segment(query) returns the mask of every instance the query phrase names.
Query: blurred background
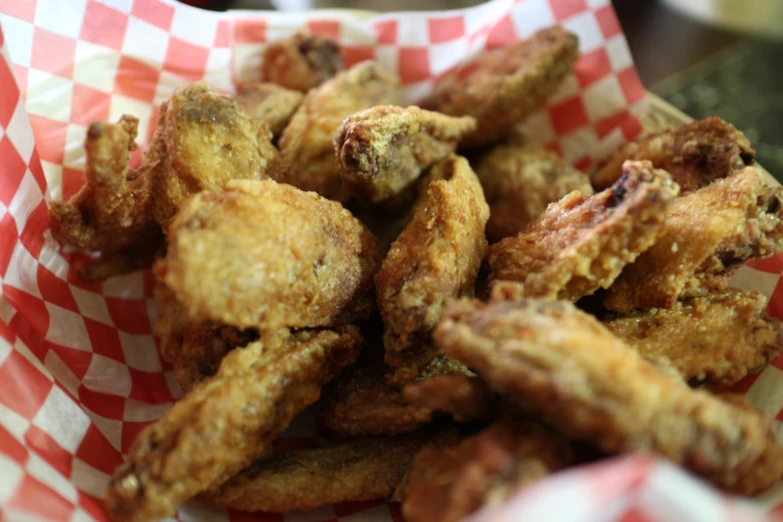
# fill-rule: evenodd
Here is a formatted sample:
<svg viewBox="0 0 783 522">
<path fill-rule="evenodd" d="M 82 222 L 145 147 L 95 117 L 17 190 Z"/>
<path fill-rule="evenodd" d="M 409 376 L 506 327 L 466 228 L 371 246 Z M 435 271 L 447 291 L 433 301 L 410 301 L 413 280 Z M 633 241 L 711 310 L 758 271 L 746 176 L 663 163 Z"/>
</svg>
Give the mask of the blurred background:
<svg viewBox="0 0 783 522">
<path fill-rule="evenodd" d="M 613 0 L 614 5 L 625 32 L 641 78 L 647 88 L 694 118 L 718 115 L 740 128 L 748 137 L 758 151 L 758 161 L 777 177 L 783 180 L 783 0 Z M 347 8 L 383 11 L 456 9 L 483 3 L 476 0 L 186 0 L 191 4 L 214 9 L 264 9 L 297 10 L 319 8 Z"/>
</svg>

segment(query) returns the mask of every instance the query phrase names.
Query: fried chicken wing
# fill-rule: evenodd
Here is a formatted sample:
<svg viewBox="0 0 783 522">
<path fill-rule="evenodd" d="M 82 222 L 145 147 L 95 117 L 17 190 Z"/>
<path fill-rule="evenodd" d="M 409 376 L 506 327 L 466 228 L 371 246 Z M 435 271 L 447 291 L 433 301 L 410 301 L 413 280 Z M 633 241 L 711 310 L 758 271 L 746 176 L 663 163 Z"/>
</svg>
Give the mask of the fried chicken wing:
<svg viewBox="0 0 783 522">
<path fill-rule="evenodd" d="M 731 385 L 747 375 L 761 371 L 780 350 L 783 343 L 778 321 L 766 315 L 766 298 L 757 292 L 733 289 L 718 293 L 679 301 L 670 309 L 636 310 L 624 315 L 608 318 L 602 322 L 612 332 L 645 357 L 652 358 L 665 357 L 686 381 Z"/>
<path fill-rule="evenodd" d="M 487 225 L 487 234 L 490 242 L 496 242 L 506 237 L 513 236 L 523 231 L 526 225 L 540 216 L 550 203 L 556 202 L 569 193 L 576 190 L 587 196 L 594 195 L 588 176 L 554 153 L 538 145 L 531 143 L 521 144 L 509 143 L 497 145 L 481 158 L 477 165 L 476 170 L 490 208 L 490 218 Z"/>
<path fill-rule="evenodd" d="M 484 229 L 490 213 L 477 178 L 464 158 L 453 156 L 433 166 L 406 227 L 392 246 L 375 277 L 378 305 L 386 329 L 384 334 L 385 362 L 396 370 L 390 379 L 393 383 L 399 385 L 413 380 L 437 353 L 430 341 L 430 333 L 437 323 L 447 300 L 454 297 L 472 294 L 475 281 L 487 244 Z"/>
<path fill-rule="evenodd" d="M 758 171 L 751 166 L 730 177 L 720 180 L 676 200 L 666 212 L 665 223 L 655 244 L 633 263 L 626 267 L 607 292 L 603 304 L 610 310 L 623 313 L 636 308 L 671 308 L 679 298 L 703 295 L 727 288 L 729 278 L 746 260 L 757 257 L 767 257 L 783 249 L 783 187 L 766 187 Z"/>
<path fill-rule="evenodd" d="M 332 432 L 349 435 L 375 435 L 411 432 L 432 421 L 434 409 L 409 404 L 403 396 L 402 390 L 387 383 L 386 379 L 389 369 L 381 363 L 374 361 L 362 361 L 348 369 L 324 389 L 323 397 L 318 404 L 318 416 L 322 425 Z M 462 364 L 440 356 L 426 367 L 421 377 L 421 381 L 441 375 L 470 375 L 469 371 Z M 461 418 L 467 418 L 471 412 L 460 412 Z"/>
<path fill-rule="evenodd" d="M 265 48 L 262 57 L 262 66 L 261 71 L 264 81 L 277 84 L 287 89 L 306 92 L 332 78 L 345 68 L 338 44 L 331 39 L 301 31 L 290 37 L 272 42 Z"/>
<path fill-rule="evenodd" d="M 99 266 L 90 265 L 85 274 L 92 280 L 108 275 L 136 269 L 151 261 L 151 256 L 161 243 L 160 227 L 152 221 L 149 211 L 151 195 L 148 174 L 149 164 L 137 169 L 128 168 L 129 152 L 137 148 L 135 141 L 137 135 L 138 119 L 124 114 L 116 124 L 94 122 L 89 126 L 84 143 L 86 158 L 86 184 L 68 201 L 53 201 L 49 213 L 49 223 L 53 238 L 60 243 L 90 252 L 99 251 L 103 256 Z"/>
<path fill-rule="evenodd" d="M 278 144 L 284 169 L 274 178 L 305 190 L 312 190 L 330 199 L 345 201 L 349 198 L 349 194 L 342 184 L 335 158 L 333 140 L 344 119 L 352 114 L 377 105 L 395 105 L 401 102 L 398 77 L 383 71 L 375 62 L 363 62 L 342 73 L 309 92 L 283 132 Z"/>
<path fill-rule="evenodd" d="M 718 117 L 712 117 L 706 119 L 671 127 L 626 144 L 605 164 L 593 174 L 592 181 L 597 190 L 602 190 L 615 182 L 622 174 L 622 165 L 627 160 L 650 160 L 654 167 L 666 170 L 680 186 L 682 195 L 707 185 L 718 179 L 725 178 L 734 172 L 752 164 L 755 152 L 747 138 L 732 125 Z"/>
<path fill-rule="evenodd" d="M 488 248 L 488 263 L 490 270 L 490 281 L 509 280 L 524 283 L 526 297 L 542 297 L 574 300 L 610 286 L 625 265 L 631 262 L 654 243 L 663 224 L 664 212 L 675 198 L 678 189 L 666 172 L 653 169 L 649 162 L 626 162 L 624 175 L 612 187 L 590 197 L 575 191 L 549 206 L 545 212 L 517 236 L 507 238 Z"/>
<path fill-rule="evenodd" d="M 215 490 L 202 495 L 203 499 L 217 504 L 244 511 L 284 512 L 313 509 L 320 506 L 352 501 L 364 501 L 389 498 L 403 479 L 417 451 L 431 439 L 437 440 L 438 436 L 432 430 L 390 437 L 372 437 L 352 439 L 333 446 L 289 452 L 256 462 Z"/>
<path fill-rule="evenodd" d="M 195 320 L 209 320 L 242 328 L 252 328 L 262 324 L 268 329 L 327 326 L 349 322 L 367 316 L 374 307 L 372 277 L 381 262 L 377 241 L 363 225 L 337 203 L 271 180 L 258 181 L 238 180 L 228 183 L 223 190 L 201 193 L 190 199 L 172 222 L 166 256 L 155 268 L 160 277 L 185 307 L 189 317 Z"/>
<path fill-rule="evenodd" d="M 157 520 L 172 514 L 178 504 L 203 491 L 218 486 L 243 469 L 262 454 L 274 437 L 286 427 L 297 413 L 318 399 L 321 386 L 336 376 L 342 368 L 355 360 L 361 341 L 358 330 L 348 326 L 336 331 L 302 331 L 287 338 L 281 347 L 257 342 L 231 352 L 224 358 L 216 375 L 205 381 L 173 406 L 162 418 L 142 431 L 131 446 L 127 462 L 115 471 L 106 492 L 106 504 L 113 520 L 123 522 L 143 522 Z"/>
<path fill-rule="evenodd" d="M 235 102 L 254 120 L 260 120 L 266 124 L 274 137 L 279 137 L 290 119 L 303 100 L 304 96 L 301 92 L 284 88 L 272 83 L 258 82 L 252 82 L 241 86 L 234 98 Z"/>
<path fill-rule="evenodd" d="M 461 375 L 437 375 L 433 377 L 422 379 L 407 385 L 403 389 L 403 397 L 406 402 L 419 408 L 424 408 L 429 410 L 449 413 L 456 422 L 468 422 L 486 417 L 493 412 L 494 400 L 494 395 L 482 379 L 472 375 Z"/>
<path fill-rule="evenodd" d="M 527 39 L 500 49 L 484 53 L 475 60 L 466 64 L 440 82 L 429 99 L 423 104 L 424 108 L 455 116 L 472 116 L 477 120 L 478 128 L 460 141 L 460 146 L 473 147 L 498 141 L 515 125 L 540 108 L 570 71 L 579 54 L 577 36 L 558 26 L 537 32 Z"/>
<path fill-rule="evenodd" d="M 473 436 L 447 444 L 427 445 L 415 456 L 406 482 L 402 489 L 402 512 L 407 522 L 458 522 L 481 507 L 498 504 L 527 485 L 570 464 L 574 455 L 567 441 L 556 433 L 537 424 L 518 425 L 502 418 L 486 429 Z"/>
<path fill-rule="evenodd" d="M 405 193 L 428 167 L 455 152 L 457 144 L 462 137 L 476 128 L 475 119 L 468 117 L 456 118 L 414 107 L 376 106 L 350 116 L 343 122 L 334 140 L 340 176 L 346 188 L 355 196 L 364 201 L 376 204 L 396 199 Z"/>
<path fill-rule="evenodd" d="M 203 190 L 219 190 L 231 179 L 265 179 L 276 169 L 279 159 L 277 151 L 271 142 L 272 134 L 264 123 L 252 120 L 228 97 L 211 89 L 202 81 L 175 90 L 170 99 L 162 105 L 152 143 L 145 153 L 143 162 L 156 165 L 150 173 L 153 194 L 152 215 L 167 230 L 168 223 L 186 199 Z"/>
<path fill-rule="evenodd" d="M 706 392 L 689 388 L 685 382 L 663 371 L 644 359 L 592 317 L 565 301 L 498 301 L 485 305 L 476 301 L 460 300 L 449 307 L 433 336 L 443 352 L 473 368 L 496 390 L 525 410 L 535 413 L 568 436 L 594 443 L 605 452 L 651 451 L 669 459 L 722 488 L 738 493 L 751 494 L 765 490 L 783 474 L 783 448 L 777 445 L 769 420 L 758 414 L 722 401 Z"/>
</svg>

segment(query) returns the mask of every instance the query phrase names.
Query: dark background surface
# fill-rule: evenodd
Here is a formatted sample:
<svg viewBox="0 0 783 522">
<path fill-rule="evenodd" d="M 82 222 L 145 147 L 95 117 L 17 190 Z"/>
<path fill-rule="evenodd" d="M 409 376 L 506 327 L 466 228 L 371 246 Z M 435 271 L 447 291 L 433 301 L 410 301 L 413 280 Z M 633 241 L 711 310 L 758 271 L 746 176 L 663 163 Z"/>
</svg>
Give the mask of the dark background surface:
<svg viewBox="0 0 783 522">
<path fill-rule="evenodd" d="M 666 7 L 657 0 L 614 0 L 614 5 L 625 32 L 641 78 L 646 87 L 694 118 L 719 115 L 744 131 L 758 152 L 758 160 L 774 175 L 783 181 L 783 41 L 776 41 L 724 31 L 693 20 Z M 311 0 L 315 8 L 340 7 L 381 11 L 422 9 L 433 10 L 464 7 L 477 4 L 480 0 Z M 189 0 L 202 5 L 210 1 L 215 8 L 272 8 L 271 0 Z M 277 0 L 285 3 L 297 0 Z"/>
</svg>

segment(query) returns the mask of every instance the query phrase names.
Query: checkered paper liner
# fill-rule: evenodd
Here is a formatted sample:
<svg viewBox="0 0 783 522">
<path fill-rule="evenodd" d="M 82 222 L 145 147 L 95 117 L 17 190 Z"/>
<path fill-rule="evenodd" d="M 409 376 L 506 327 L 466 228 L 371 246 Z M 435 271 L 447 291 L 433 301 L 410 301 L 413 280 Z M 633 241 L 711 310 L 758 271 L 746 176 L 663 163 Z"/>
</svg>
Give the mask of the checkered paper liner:
<svg viewBox="0 0 783 522">
<path fill-rule="evenodd" d="M 99 283 L 84 283 L 75 275 L 85 256 L 61 249 L 48 232 L 47 211 L 50 200 L 71 197 L 84 182 L 83 140 L 87 125 L 95 119 L 115 121 L 123 112 L 139 116 L 141 144 L 150 140 L 158 105 L 178 86 L 202 78 L 221 90 L 231 91 L 235 83 L 257 77 L 259 51 L 265 43 L 305 27 L 341 41 L 348 64 L 371 58 L 399 74 L 412 103 L 461 60 L 525 36 L 539 28 L 560 23 L 579 35 L 582 55 L 569 78 L 547 105 L 526 123 L 528 134 L 584 168 L 642 130 L 637 117 L 645 109 L 644 92 L 609 0 L 497 0 L 468 10 L 428 13 L 390 14 L 367 19 L 343 12 L 280 13 L 206 12 L 165 0 L 0 0 L 0 278 L 0 521 L 107 521 L 100 498 L 112 471 L 121 462 L 137 432 L 161 415 L 181 393 L 168 367 L 159 359 L 151 329 L 156 316 L 150 273 L 135 273 Z M 759 506 L 722 496 L 662 460 L 634 455 L 557 475 L 515 498 L 504 510 L 478 515 L 481 521 L 524 520 L 683 520 L 769 520 Z M 381 502 L 341 504 L 303 513 L 248 515 L 191 502 L 179 509 L 178 521 L 402 521 L 398 506 Z M 778 289 L 783 256 L 742 268 L 736 284 L 761 291 L 770 298 L 769 312 L 783 318 L 783 289 Z M 783 401 L 783 358 L 760 375 L 748 378 L 738 386 L 769 415 L 780 418 Z M 318 444 L 314 419 L 305 415 L 274 444 L 278 451 Z M 761 499 L 774 508 L 783 498 L 783 488 L 775 487 Z"/>
</svg>

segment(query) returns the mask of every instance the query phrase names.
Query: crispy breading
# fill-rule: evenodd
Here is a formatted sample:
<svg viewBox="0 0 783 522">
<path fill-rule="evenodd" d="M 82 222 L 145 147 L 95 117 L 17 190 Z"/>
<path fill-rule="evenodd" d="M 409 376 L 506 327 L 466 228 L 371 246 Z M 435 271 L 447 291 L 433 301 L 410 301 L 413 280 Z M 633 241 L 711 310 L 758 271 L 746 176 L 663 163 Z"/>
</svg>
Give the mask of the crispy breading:
<svg viewBox="0 0 783 522">
<path fill-rule="evenodd" d="M 671 309 L 636 310 L 624 315 L 611 317 L 602 321 L 608 329 L 645 357 L 652 358 L 664 357 L 689 382 L 731 385 L 747 375 L 761 371 L 779 352 L 783 343 L 778 320 L 766 315 L 766 298 L 758 292 L 734 289 L 729 289 L 722 292 L 678 301 Z"/>
<path fill-rule="evenodd" d="M 612 187 L 590 197 L 575 191 L 549 206 L 545 212 L 517 236 L 506 238 L 488 249 L 488 263 L 490 270 L 490 281 L 509 280 L 524 283 L 526 297 L 544 297 L 576 300 L 601 288 L 609 287 L 625 265 L 631 262 L 654 243 L 663 224 L 664 212 L 675 198 L 678 189 L 666 172 L 652 169 L 650 162 L 627 162 L 624 167 L 626 173 Z"/>
<path fill-rule="evenodd" d="M 352 115 L 345 119 L 335 137 L 334 142 L 340 176 L 346 188 L 360 200 L 376 204 L 396 199 L 404 195 L 427 168 L 455 152 L 457 144 L 464 135 L 476 128 L 476 121 L 470 117 L 456 118 L 414 107 L 376 106 Z"/>
<path fill-rule="evenodd" d="M 570 163 L 556 154 L 534 143 L 504 143 L 494 147 L 478 161 L 476 170 L 490 208 L 490 218 L 487 224 L 487 233 L 489 241 L 494 243 L 506 237 L 513 236 L 523 231 L 526 225 L 540 216 L 546 209 L 549 204 L 557 201 L 572 191 L 576 190 L 589 197 L 594 193 L 587 175 L 573 167 Z"/>
<path fill-rule="evenodd" d="M 414 458 L 407 480 L 401 491 L 403 516 L 407 522 L 458 522 L 481 507 L 499 504 L 522 488 L 570 464 L 573 460 L 573 451 L 563 437 L 539 424 L 518 424 L 501 418 L 479 434 L 463 439 L 425 446 Z"/>
<path fill-rule="evenodd" d="M 412 212 L 410 220 L 396 241 L 392 245 L 375 277 L 378 305 L 386 329 L 384 334 L 385 362 L 396 370 L 390 380 L 397 385 L 412 381 L 437 353 L 430 341 L 431 330 L 437 323 L 447 300 L 458 296 L 472 295 L 477 274 L 484 255 L 487 243 L 484 231 L 489 212 L 479 181 L 464 158 L 453 155 L 433 166 L 423 182 L 421 192 Z"/>
<path fill-rule="evenodd" d="M 458 374 L 460 375 L 439 375 L 429 378 L 423 378 L 407 385 L 403 389 L 403 397 L 406 402 L 419 408 L 425 408 L 429 410 L 449 413 L 456 422 L 468 422 L 487 417 L 494 411 L 494 394 L 481 378 L 471 375 Z"/>
<path fill-rule="evenodd" d="M 345 323 L 367 316 L 374 307 L 372 277 L 381 262 L 377 241 L 365 227 L 339 204 L 271 180 L 258 181 L 238 180 L 228 183 L 223 190 L 200 193 L 189 200 L 171 223 L 168 248 L 164 260 L 156 265 L 156 272 L 184 306 L 191 319 L 212 321 L 241 328 L 317 327 Z"/>
<path fill-rule="evenodd" d="M 424 444 L 439 439 L 438 433 L 430 430 L 397 436 L 356 438 L 327 447 L 293 451 L 260 460 L 238 474 L 218 488 L 201 495 L 203 499 L 224 506 L 245 511 L 286 512 L 312 509 L 320 506 L 353 501 L 364 501 L 389 498 L 403 479 L 416 453 Z"/>
<path fill-rule="evenodd" d="M 261 73 L 264 81 L 274 83 L 291 90 L 306 92 L 331 78 L 344 69 L 340 48 L 336 42 L 328 38 L 303 31 L 299 31 L 291 37 L 274 41 L 266 46 L 262 55 Z"/>
<path fill-rule="evenodd" d="M 153 203 L 151 209 L 154 219 L 166 229 L 169 222 L 185 200 L 200 191 L 221 189 L 227 181 L 234 179 L 265 179 L 278 167 L 279 155 L 271 142 L 272 134 L 263 122 L 253 120 L 228 97 L 210 88 L 202 81 L 176 89 L 161 107 L 156 130 L 149 148 L 144 151 L 144 164 L 156 165 L 150 172 Z"/>
<path fill-rule="evenodd" d="M 253 119 L 262 121 L 268 126 L 274 137 L 279 137 L 290 119 L 303 100 L 304 96 L 301 92 L 287 89 L 273 83 L 259 82 L 252 82 L 241 85 L 234 97 L 235 102 Z"/>
<path fill-rule="evenodd" d="M 462 300 L 450 305 L 434 334 L 436 342 L 443 352 L 473 368 L 489 385 L 522 408 L 536 414 L 568 436 L 591 442 L 608 453 L 640 451 L 652 452 L 667 458 L 720 487 L 740 494 L 752 494 L 768 489 L 783 473 L 783 448 L 777 445 L 770 421 L 763 416 L 720 400 L 706 392 L 689 388 L 684 381 L 657 368 L 615 336 L 597 320 L 566 301 L 498 301 L 485 305 L 476 301 Z"/>
<path fill-rule="evenodd" d="M 463 65 L 436 85 L 432 95 L 422 104 L 424 108 L 455 116 L 474 116 L 478 124 L 477 129 L 464 138 L 459 144 L 464 147 L 473 147 L 497 141 L 509 132 L 514 125 L 522 121 L 545 103 L 556 88 L 569 73 L 579 54 L 577 36 L 558 26 L 535 32 L 529 39 L 483 54 L 476 59 Z"/>
<path fill-rule="evenodd" d="M 622 165 L 627 160 L 650 160 L 655 168 L 666 170 L 680 186 L 682 195 L 707 185 L 718 179 L 724 178 L 753 163 L 755 152 L 747 138 L 732 125 L 718 117 L 711 117 L 706 119 L 683 124 L 665 129 L 624 145 L 602 166 L 592 175 L 592 182 L 597 190 L 602 190 L 616 181 L 622 174 Z"/>
<path fill-rule="evenodd" d="M 627 312 L 635 308 L 671 308 L 679 298 L 702 295 L 727 288 L 729 278 L 746 260 L 757 257 L 767 257 L 783 249 L 783 204 L 783 187 L 766 187 L 758 171 L 751 166 L 730 177 L 720 180 L 676 200 L 666 212 L 665 223 L 655 244 L 634 262 L 626 267 L 608 291 L 603 303 L 608 309 L 618 312 Z"/>
<path fill-rule="evenodd" d="M 406 402 L 401 389 L 387 383 L 386 379 L 389 369 L 380 362 L 364 360 L 350 367 L 324 389 L 323 397 L 318 404 L 318 415 L 321 425 L 333 432 L 348 435 L 375 435 L 411 432 L 431 422 L 434 412 L 432 408 L 416 406 Z M 444 357 L 440 356 L 426 367 L 421 377 L 421 381 L 441 375 L 472 375 L 462 364 Z"/>
<path fill-rule="evenodd" d="M 129 153 L 137 148 L 135 141 L 137 135 L 138 119 L 124 114 L 116 124 L 93 122 L 88 128 L 84 143 L 86 159 L 86 184 L 68 201 L 52 201 L 49 213 L 49 224 L 53 238 L 61 244 L 92 252 L 100 251 L 104 257 L 98 261 L 99 266 L 89 266 L 85 274 L 92 280 L 149 266 L 151 256 L 161 243 L 160 228 L 149 215 L 151 196 L 148 172 L 150 166 L 146 165 L 136 169 L 129 169 Z"/>
<path fill-rule="evenodd" d="M 128 454 L 128 460 L 115 471 L 106 492 L 106 505 L 113 520 L 120 522 L 143 522 L 157 520 L 172 514 L 178 504 L 210 488 L 216 487 L 249 465 L 262 454 L 276 435 L 286 427 L 297 413 L 319 398 L 321 386 L 336 376 L 342 368 L 355 360 L 361 341 L 357 328 L 347 326 L 335 331 L 302 331 L 286 339 L 282 345 L 268 345 L 260 341 L 232 351 L 224 358 L 216 375 L 204 381 L 175 405 L 159 420 L 148 426 L 137 436 Z"/>
<path fill-rule="evenodd" d="M 398 77 L 385 71 L 373 62 L 363 62 L 342 73 L 309 92 L 283 132 L 279 141 L 279 145 L 283 168 L 274 178 L 305 190 L 312 190 L 330 199 L 345 201 L 349 198 L 349 194 L 342 184 L 335 159 L 333 139 L 345 118 L 356 112 L 378 105 L 395 105 L 401 102 Z"/>
</svg>

